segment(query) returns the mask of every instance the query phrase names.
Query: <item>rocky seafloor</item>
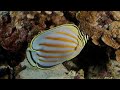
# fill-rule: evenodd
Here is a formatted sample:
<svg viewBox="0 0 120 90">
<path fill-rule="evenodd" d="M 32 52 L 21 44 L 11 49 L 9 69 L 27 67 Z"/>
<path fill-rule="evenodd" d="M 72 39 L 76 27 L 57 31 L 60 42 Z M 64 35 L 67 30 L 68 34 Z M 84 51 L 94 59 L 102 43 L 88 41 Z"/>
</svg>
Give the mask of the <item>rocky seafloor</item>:
<svg viewBox="0 0 120 90">
<path fill-rule="evenodd" d="M 120 12 L 118 11 L 0 11 L 0 79 L 120 79 Z M 66 23 L 71 23 L 77 25 L 81 31 L 89 36 L 89 39 L 87 43 L 84 48 L 78 56 L 69 61 L 64 62 L 64 63 L 59 65 L 54 68 L 47 70 L 43 70 L 32 67 L 27 61 L 25 52 L 29 44 L 34 36 L 41 32 L 46 30 L 63 24 L 68 24 Z"/>
</svg>

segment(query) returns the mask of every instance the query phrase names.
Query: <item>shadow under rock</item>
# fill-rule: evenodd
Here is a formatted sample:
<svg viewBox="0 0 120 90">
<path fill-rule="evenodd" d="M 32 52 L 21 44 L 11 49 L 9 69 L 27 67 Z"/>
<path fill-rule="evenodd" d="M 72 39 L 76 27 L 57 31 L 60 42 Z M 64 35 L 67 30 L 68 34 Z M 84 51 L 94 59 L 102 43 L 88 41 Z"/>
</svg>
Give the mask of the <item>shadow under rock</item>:
<svg viewBox="0 0 120 90">
<path fill-rule="evenodd" d="M 76 59 L 74 59 L 70 61 L 63 63 L 64 66 L 69 70 L 71 69 L 77 71 L 81 69 L 83 69 L 85 73 L 84 74 L 85 78 L 87 78 L 88 72 L 88 70 L 90 66 L 95 66 L 93 67 L 99 66 L 101 70 L 103 69 L 107 69 L 106 65 L 109 59 L 108 56 L 107 51 L 107 47 L 105 46 L 100 46 L 102 47 L 93 44 L 91 40 L 88 40 L 87 44 L 85 46 L 78 56 L 77 55 Z M 66 64 L 70 62 L 72 61 L 73 65 L 75 65 L 71 67 L 71 68 L 68 67 L 70 66 Z M 73 67 L 75 66 L 76 65 L 76 67 Z"/>
</svg>

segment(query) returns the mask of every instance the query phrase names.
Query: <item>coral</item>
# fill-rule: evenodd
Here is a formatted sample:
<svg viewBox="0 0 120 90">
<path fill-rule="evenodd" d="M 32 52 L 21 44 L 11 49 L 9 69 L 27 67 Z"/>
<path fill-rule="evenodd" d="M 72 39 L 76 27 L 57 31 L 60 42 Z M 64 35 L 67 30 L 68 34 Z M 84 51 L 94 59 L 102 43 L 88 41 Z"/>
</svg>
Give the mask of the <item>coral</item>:
<svg viewBox="0 0 120 90">
<path fill-rule="evenodd" d="M 13 52 L 17 51 L 18 50 L 23 46 L 21 45 L 25 42 L 27 35 L 27 31 L 23 29 L 19 29 L 19 30 L 12 31 L 14 32 L 10 31 L 12 32 L 11 35 L 7 37 L 2 39 L 1 44 L 1 45 L 4 49 L 9 50 Z M 7 36 L 8 35 L 11 33 L 7 32 L 9 33 L 6 32 Z M 8 28 L 8 30 L 9 30 L 9 29 Z M 12 29 L 11 28 L 11 30 L 12 30 Z M 4 36 L 5 36 L 5 35 L 4 34 Z"/>
<path fill-rule="evenodd" d="M 76 17 L 81 23 L 79 25 L 80 30 L 84 31 L 84 33 L 88 34 L 91 39 L 92 37 L 92 41 L 95 45 L 102 46 L 106 46 L 106 45 L 113 48 L 115 50 L 119 49 L 120 47 L 120 38 L 119 21 L 115 21 L 115 20 L 119 20 L 120 16 L 120 13 L 116 11 L 81 11 L 77 13 Z M 118 58 L 118 55 L 116 55 L 117 57 L 115 58 Z"/>
<path fill-rule="evenodd" d="M 120 79 L 120 66 L 119 62 L 118 62 L 114 60 L 110 60 L 108 64 L 107 65 L 108 72 L 109 72 L 114 79 Z"/>
<path fill-rule="evenodd" d="M 100 46 L 99 40 L 100 36 L 101 38 L 104 33 L 104 31 L 102 30 L 96 30 L 98 31 L 94 32 L 94 35 L 90 38 L 92 38 L 92 42 L 96 45 L 99 45 Z"/>
<path fill-rule="evenodd" d="M 120 61 L 120 49 L 116 50 L 115 55 L 116 53 L 116 59 L 119 63 Z"/>
<path fill-rule="evenodd" d="M 10 11 L 9 13 L 1 15 L 1 19 L 0 40 L 1 44 L 3 48 L 12 52 L 17 52 L 22 46 L 24 42 L 30 42 L 35 35 L 36 35 L 40 32 L 46 29 L 48 29 L 55 26 L 63 24 L 68 23 L 68 22 L 64 16 L 63 17 L 63 12 L 59 11 L 44 11 L 40 12 L 32 11 Z"/>
<path fill-rule="evenodd" d="M 105 44 L 114 48 L 115 49 L 116 49 L 120 48 L 120 43 L 118 43 L 117 44 L 116 39 L 114 39 L 113 35 L 115 34 L 110 34 L 112 33 L 107 31 L 103 33 L 105 34 L 102 36 L 102 40 Z"/>
<path fill-rule="evenodd" d="M 120 11 L 111 11 L 111 13 L 113 16 L 115 20 L 120 20 Z"/>
<path fill-rule="evenodd" d="M 60 16 L 64 16 L 64 13 L 61 11 L 53 11 L 54 13 Z"/>
<path fill-rule="evenodd" d="M 109 30 L 118 29 L 120 29 L 120 21 L 113 21 L 109 26 Z"/>
<path fill-rule="evenodd" d="M 97 48 L 94 47 L 98 46 L 101 50 L 102 47 L 110 50 L 106 51 L 103 52 L 102 55 L 106 53 L 107 53 L 111 59 L 111 57 L 115 59 L 119 62 L 120 60 L 120 15 L 120 11 L 1 11 L 0 14 L 0 65 L 2 61 L 6 60 L 10 66 L 16 66 L 20 64 L 18 63 L 25 59 L 25 50 L 27 49 L 28 43 L 30 43 L 33 37 L 39 33 L 43 31 L 54 27 L 60 25 L 68 23 L 72 23 L 76 24 L 83 33 L 87 34 L 92 42 L 94 48 L 91 49 L 96 49 L 96 52 L 92 54 L 94 55 L 97 51 Z M 78 67 L 80 64 L 76 66 L 73 62 L 78 62 L 76 61 L 80 59 L 80 63 L 82 63 L 82 61 L 80 57 L 75 58 L 75 60 L 67 62 L 69 63 L 64 63 L 64 66 L 68 67 L 69 71 L 70 70 L 72 69 L 78 71 L 76 70 L 81 69 Z M 78 72 L 75 77 L 79 79 L 80 77 L 79 72 Z M 102 76 L 104 73 L 106 76 L 106 72 L 101 72 L 102 74 L 96 76 Z M 87 59 L 87 57 L 85 63 L 87 67 Z M 90 48 L 90 43 L 88 42 L 89 45 L 88 45 Z M 85 56 L 85 57 L 89 56 L 89 54 Z M 90 49 L 90 51 L 94 51 L 92 50 Z M 100 51 L 99 51 L 100 53 L 102 52 Z M 91 61 L 93 59 L 92 57 Z M 96 62 L 94 61 L 93 61 L 94 63 Z M 83 53 L 82 51 L 81 54 Z M 8 57 L 3 57 L 6 56 Z"/>
<path fill-rule="evenodd" d="M 50 18 L 52 18 L 52 22 L 57 26 L 58 25 L 60 25 L 68 23 L 68 22 L 65 17 L 57 14 L 58 15 L 54 15 Z"/>
</svg>

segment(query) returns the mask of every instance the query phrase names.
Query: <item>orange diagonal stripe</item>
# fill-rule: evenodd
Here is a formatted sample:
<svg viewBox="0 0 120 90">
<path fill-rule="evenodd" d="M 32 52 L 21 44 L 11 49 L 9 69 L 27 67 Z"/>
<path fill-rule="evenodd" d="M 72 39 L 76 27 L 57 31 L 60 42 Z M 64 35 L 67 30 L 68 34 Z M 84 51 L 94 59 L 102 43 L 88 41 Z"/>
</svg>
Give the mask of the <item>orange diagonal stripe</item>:
<svg viewBox="0 0 120 90">
<path fill-rule="evenodd" d="M 36 50 L 38 51 L 48 53 L 62 53 L 73 52 L 75 50 L 71 50 L 61 51 L 53 50 L 55 51 L 51 50 L 52 51 L 48 50 Z"/>
<path fill-rule="evenodd" d="M 37 54 L 39 57 L 48 58 L 64 58 L 68 55 L 64 56 L 45 56 Z"/>
<path fill-rule="evenodd" d="M 57 40 L 67 42 L 69 42 L 77 44 L 78 43 L 74 41 L 66 38 L 58 37 L 53 37 L 47 36 L 46 39 Z"/>
<path fill-rule="evenodd" d="M 71 37 L 75 39 L 76 41 L 78 38 L 68 33 L 64 32 L 55 32 L 57 33 L 66 35 Z"/>
<path fill-rule="evenodd" d="M 70 46 L 66 45 L 54 44 L 42 43 L 44 44 L 40 44 L 38 45 L 42 45 L 50 47 L 55 47 L 68 48 L 75 48 L 77 46 Z"/>
</svg>

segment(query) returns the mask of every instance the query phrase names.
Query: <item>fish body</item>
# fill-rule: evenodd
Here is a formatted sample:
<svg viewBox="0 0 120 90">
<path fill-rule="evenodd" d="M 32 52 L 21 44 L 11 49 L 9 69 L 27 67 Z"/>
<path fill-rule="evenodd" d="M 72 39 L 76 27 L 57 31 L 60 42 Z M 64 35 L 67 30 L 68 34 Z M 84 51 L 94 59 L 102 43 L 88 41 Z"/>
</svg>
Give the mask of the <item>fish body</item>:
<svg viewBox="0 0 120 90">
<path fill-rule="evenodd" d="M 64 24 L 48 30 L 41 33 L 35 36 L 32 40 L 29 47 L 27 48 L 26 55 L 29 62 L 32 66 L 40 68 L 50 68 L 57 65 L 62 63 L 68 60 L 70 60 L 77 56 L 81 51 L 87 42 L 88 38 L 88 36 L 82 33 L 76 25 L 72 24 Z"/>
</svg>

